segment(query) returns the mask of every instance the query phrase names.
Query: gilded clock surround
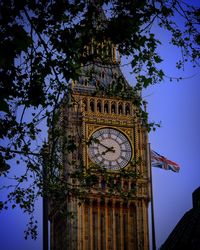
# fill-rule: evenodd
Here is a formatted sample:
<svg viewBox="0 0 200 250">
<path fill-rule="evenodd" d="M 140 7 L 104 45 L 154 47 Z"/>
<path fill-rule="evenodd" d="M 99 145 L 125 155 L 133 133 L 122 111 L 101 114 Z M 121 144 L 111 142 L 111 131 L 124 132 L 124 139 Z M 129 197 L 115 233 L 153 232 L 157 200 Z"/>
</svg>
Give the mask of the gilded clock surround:
<svg viewBox="0 0 200 250">
<path fill-rule="evenodd" d="M 120 131 L 127 136 L 131 144 L 132 150 L 132 159 L 138 156 L 139 157 L 138 153 L 135 149 L 135 143 L 137 143 L 138 137 L 136 132 L 137 128 L 137 122 L 136 109 L 133 104 L 129 101 L 124 101 L 121 99 L 107 98 L 87 96 L 76 94 L 74 97 L 74 101 L 75 105 L 74 108 L 77 112 L 79 108 L 83 115 L 82 119 L 84 123 L 83 126 L 83 135 L 84 141 L 88 141 L 89 139 L 96 130 L 106 127 L 109 127 Z M 86 167 L 86 168 L 90 166 L 91 161 L 88 156 L 88 147 L 85 143 L 85 147 L 83 147 L 83 157 L 84 161 L 83 163 Z M 99 111 L 98 106 L 99 102 L 101 105 L 101 112 Z M 103 108 L 108 107 L 108 111 Z M 94 104 L 91 109 L 91 103 Z"/>
</svg>

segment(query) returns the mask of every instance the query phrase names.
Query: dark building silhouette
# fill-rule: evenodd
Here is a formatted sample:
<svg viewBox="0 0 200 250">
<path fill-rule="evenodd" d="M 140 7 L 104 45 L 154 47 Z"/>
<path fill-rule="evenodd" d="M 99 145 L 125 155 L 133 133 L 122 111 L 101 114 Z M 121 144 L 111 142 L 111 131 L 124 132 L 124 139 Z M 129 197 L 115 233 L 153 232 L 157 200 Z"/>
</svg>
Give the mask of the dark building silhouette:
<svg viewBox="0 0 200 250">
<path fill-rule="evenodd" d="M 193 192 L 192 196 L 193 200 L 193 208 L 186 212 L 182 218 L 178 223 L 165 242 L 161 247 L 160 249 L 163 250 L 173 250 L 171 249 L 177 250 L 181 249 L 194 250 L 199 250 L 200 248 L 200 187 L 199 187 Z"/>
</svg>

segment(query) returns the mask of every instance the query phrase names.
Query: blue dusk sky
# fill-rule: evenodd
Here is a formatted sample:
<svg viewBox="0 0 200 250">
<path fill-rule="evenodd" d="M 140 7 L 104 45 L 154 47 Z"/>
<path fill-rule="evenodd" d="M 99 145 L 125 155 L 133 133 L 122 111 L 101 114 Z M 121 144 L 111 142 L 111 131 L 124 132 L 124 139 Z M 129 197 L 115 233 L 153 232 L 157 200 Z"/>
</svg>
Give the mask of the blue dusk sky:
<svg viewBox="0 0 200 250">
<path fill-rule="evenodd" d="M 159 31 L 157 37 L 163 41 L 163 45 L 160 49 L 159 52 L 164 59 L 162 66 L 168 77 L 181 77 L 184 79 L 178 82 L 175 80 L 171 82 L 167 76 L 162 83 L 152 86 L 143 92 L 143 97 L 148 103 L 147 109 L 149 113 L 149 121 L 161 122 L 161 127 L 149 134 L 149 140 L 152 149 L 180 165 L 180 172 L 176 173 L 157 168 L 153 168 L 153 184 L 154 204 L 155 222 L 157 249 L 164 242 L 176 224 L 187 211 L 192 208 L 192 193 L 196 188 L 200 186 L 200 163 L 199 163 L 200 149 L 200 71 L 198 67 L 194 68 L 190 64 L 186 65 L 184 71 L 176 70 L 175 63 L 180 54 L 179 50 L 165 43 L 169 38 L 167 34 Z M 27 216 L 18 209 L 3 211 L 0 215 L 0 250 L 42 250 L 42 205 L 40 200 L 36 205 L 36 216 L 39 222 L 39 235 L 36 241 L 24 239 L 24 231 L 27 221 Z M 131 73 L 129 74 L 130 69 L 126 68 L 122 68 L 127 80 L 131 83 L 133 82 Z M 196 0 L 191 1 L 187 0 L 188 3 L 192 3 L 196 6 L 200 7 L 200 2 Z"/>
<path fill-rule="evenodd" d="M 157 246 L 160 246 L 177 223 L 186 211 L 192 207 L 192 193 L 200 184 L 200 167 L 199 163 L 200 147 L 200 134 L 199 130 L 200 126 L 200 83 L 199 85 L 200 76 L 199 69 L 193 69 L 187 66 L 183 73 L 185 77 L 192 76 L 191 78 L 178 82 L 170 82 L 167 80 L 161 84 L 150 88 L 144 95 L 149 104 L 148 106 L 149 118 L 153 121 L 161 121 L 161 128 L 157 128 L 156 132 L 150 132 L 149 139 L 152 149 L 180 165 L 180 172 L 176 173 L 156 168 L 152 168 L 154 201 L 155 224 L 156 232 Z M 172 53 L 166 65 L 169 74 L 174 75 L 173 68 L 171 61 L 173 53 Z"/>
<path fill-rule="evenodd" d="M 164 60 L 162 67 L 165 71 L 166 75 L 170 77 L 183 77 L 183 80 L 178 82 L 174 79 L 171 83 L 169 78 L 165 77 L 162 83 L 151 87 L 143 93 L 143 97 L 148 103 L 149 121 L 161 121 L 161 128 L 157 128 L 156 132 L 151 132 L 149 136 L 149 140 L 152 149 L 180 165 L 180 172 L 176 173 L 156 168 L 152 169 L 154 203 L 155 225 L 156 238 L 157 242 L 157 247 L 160 247 L 180 219 L 181 219 L 185 212 L 192 208 L 192 193 L 196 188 L 200 186 L 200 166 L 199 162 L 200 148 L 200 73 L 199 67 L 193 68 L 191 64 L 186 64 L 184 70 L 176 70 L 175 65 L 176 60 L 181 54 L 176 48 L 172 48 L 169 44 L 165 44 L 168 39 L 167 33 L 159 32 L 157 37 L 166 45 L 160 49 L 160 53 Z M 192 3 L 196 6 L 200 7 L 200 1 L 186 1 Z"/>
</svg>

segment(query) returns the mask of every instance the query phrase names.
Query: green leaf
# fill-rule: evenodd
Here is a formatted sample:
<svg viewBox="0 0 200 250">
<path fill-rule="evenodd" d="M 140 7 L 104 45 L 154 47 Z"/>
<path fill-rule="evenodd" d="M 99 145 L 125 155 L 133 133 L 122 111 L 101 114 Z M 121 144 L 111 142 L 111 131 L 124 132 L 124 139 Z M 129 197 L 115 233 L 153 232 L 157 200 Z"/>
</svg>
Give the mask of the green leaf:
<svg viewBox="0 0 200 250">
<path fill-rule="evenodd" d="M 14 203 L 12 206 L 12 208 L 13 210 L 16 206 Z"/>
<path fill-rule="evenodd" d="M 2 111 L 8 113 L 9 113 L 9 106 L 7 102 L 5 100 L 1 99 L 0 100 L 0 111 Z"/>
</svg>

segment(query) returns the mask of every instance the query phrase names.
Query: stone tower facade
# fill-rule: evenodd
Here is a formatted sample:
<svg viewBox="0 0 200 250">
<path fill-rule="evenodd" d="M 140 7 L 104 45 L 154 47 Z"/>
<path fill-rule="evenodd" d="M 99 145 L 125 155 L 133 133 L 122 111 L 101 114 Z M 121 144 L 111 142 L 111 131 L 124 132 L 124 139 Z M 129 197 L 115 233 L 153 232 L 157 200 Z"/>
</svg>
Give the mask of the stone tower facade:
<svg viewBox="0 0 200 250">
<path fill-rule="evenodd" d="M 138 107 L 134 104 L 137 97 L 132 95 L 132 89 L 124 77 L 119 66 L 120 62 L 116 47 L 108 41 L 101 44 L 91 43 L 88 47 L 88 53 L 95 53 L 100 56 L 97 60 L 83 66 L 78 80 L 72 81 L 69 94 L 65 97 L 61 111 L 61 120 L 60 125 L 67 141 L 73 142 L 76 146 L 75 150 L 66 150 L 63 154 L 63 175 L 70 187 L 74 187 L 74 194 L 72 191 L 66 194 L 66 201 L 61 205 L 65 212 L 63 216 L 52 205 L 50 211 L 51 233 L 51 250 L 58 250 L 130 250 L 137 249 L 144 250 L 149 249 L 148 220 L 148 205 L 150 198 L 150 186 L 148 159 L 148 139 L 147 130 L 138 115 Z M 100 59 L 102 54 L 108 58 L 107 63 L 102 63 Z"/>
</svg>

